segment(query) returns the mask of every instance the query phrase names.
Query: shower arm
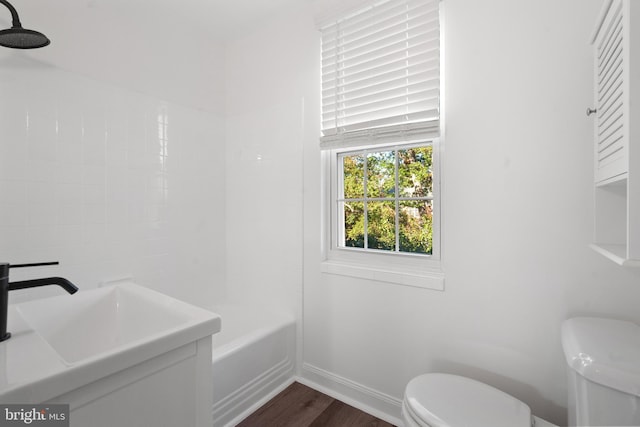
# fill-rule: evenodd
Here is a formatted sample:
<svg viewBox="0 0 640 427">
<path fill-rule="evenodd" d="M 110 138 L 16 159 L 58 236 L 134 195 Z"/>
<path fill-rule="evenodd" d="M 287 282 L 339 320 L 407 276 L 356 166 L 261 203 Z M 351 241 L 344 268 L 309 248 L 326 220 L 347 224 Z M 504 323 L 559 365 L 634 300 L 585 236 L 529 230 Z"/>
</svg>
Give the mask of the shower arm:
<svg viewBox="0 0 640 427">
<path fill-rule="evenodd" d="M 22 27 L 18 14 L 16 10 L 8 1 L 4 0 L 0 0 L 0 3 L 7 7 L 11 13 L 12 19 L 12 28 L 22 28 Z"/>
</svg>

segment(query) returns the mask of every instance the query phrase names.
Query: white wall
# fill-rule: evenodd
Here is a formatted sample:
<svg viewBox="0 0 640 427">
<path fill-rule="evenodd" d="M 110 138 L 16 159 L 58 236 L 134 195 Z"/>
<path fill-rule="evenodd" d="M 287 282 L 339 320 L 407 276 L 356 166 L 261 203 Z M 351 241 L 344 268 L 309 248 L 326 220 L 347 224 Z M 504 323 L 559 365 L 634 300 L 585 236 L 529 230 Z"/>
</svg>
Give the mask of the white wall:
<svg viewBox="0 0 640 427">
<path fill-rule="evenodd" d="M 618 267 L 588 249 L 592 231 L 593 196 L 592 191 L 591 120 L 584 115 L 585 108 L 591 105 L 592 61 L 588 40 L 601 4 L 600 0 L 530 1 L 493 0 L 481 2 L 469 0 L 444 0 L 446 49 L 446 133 L 443 170 L 443 263 L 446 276 L 444 293 L 319 273 L 320 185 L 319 154 L 314 139 L 305 139 L 305 214 L 304 359 L 303 376 L 396 417 L 406 382 L 422 372 L 439 371 L 463 374 L 494 385 L 528 403 L 536 414 L 559 424 L 566 422 L 565 366 L 558 332 L 563 319 L 576 315 L 592 314 L 640 321 L 636 303 L 640 299 L 639 272 Z M 316 49 L 315 41 L 308 40 L 307 50 Z M 304 70 L 317 64 L 299 62 Z M 318 84 L 310 79 L 309 88 Z"/>
<path fill-rule="evenodd" d="M 226 128 L 227 184 L 226 190 L 227 272 L 229 296 L 233 299 L 283 310 L 297 315 L 301 304 L 302 267 L 303 139 L 315 139 L 317 125 L 313 116 L 309 130 L 308 99 L 312 104 L 317 101 L 316 87 L 310 84 L 318 73 L 307 64 L 314 63 L 317 56 L 317 46 L 310 50 L 306 48 L 317 41 L 311 18 L 292 8 L 274 19 L 263 22 L 259 29 L 226 43 Z"/>
<path fill-rule="evenodd" d="M 25 27 L 43 31 L 53 42 L 48 48 L 31 51 L 0 50 L 0 232 L 0 260 L 9 263 L 60 260 L 60 267 L 12 271 L 12 279 L 58 275 L 67 277 L 81 288 L 95 287 L 102 280 L 132 275 L 136 281 L 203 307 L 225 296 L 224 200 L 225 174 L 224 120 L 221 113 L 224 103 L 220 45 L 158 22 L 105 12 L 95 2 L 57 5 L 36 1 L 16 4 Z M 51 287 L 11 293 L 11 301 L 60 293 L 59 289 Z M 2 27 L 8 26 L 8 13 L 0 15 Z"/>
<path fill-rule="evenodd" d="M 51 45 L 31 52 L 19 52 L 3 49 L 3 58 L 21 55 L 27 55 L 60 68 L 110 83 L 116 86 L 140 92 L 168 101 L 221 114 L 224 107 L 224 89 L 222 53 L 222 41 L 189 22 L 189 14 L 199 13 L 194 7 L 198 2 L 185 2 L 184 16 L 168 13 L 166 8 L 157 7 L 151 2 L 104 2 L 93 0 L 69 0 L 52 4 L 46 0 L 30 0 L 15 3 L 24 27 L 43 32 L 51 41 Z M 10 14 L 3 7 L 0 11 L 0 26 L 7 29 L 10 25 Z"/>
</svg>

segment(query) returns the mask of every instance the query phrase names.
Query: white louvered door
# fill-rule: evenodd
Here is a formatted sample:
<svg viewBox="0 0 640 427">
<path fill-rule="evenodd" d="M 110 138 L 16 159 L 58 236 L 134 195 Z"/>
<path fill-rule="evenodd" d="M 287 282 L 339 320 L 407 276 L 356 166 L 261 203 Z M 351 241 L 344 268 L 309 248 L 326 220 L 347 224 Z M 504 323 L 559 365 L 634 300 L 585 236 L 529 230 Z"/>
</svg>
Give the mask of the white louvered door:
<svg viewBox="0 0 640 427">
<path fill-rule="evenodd" d="M 595 76 L 595 102 L 596 108 L 595 135 L 595 179 L 597 183 L 622 178 L 628 170 L 627 156 L 628 152 L 627 100 L 626 81 L 628 77 L 624 70 L 627 65 L 626 56 L 625 34 L 624 5 L 622 0 L 613 0 L 594 40 Z"/>
</svg>

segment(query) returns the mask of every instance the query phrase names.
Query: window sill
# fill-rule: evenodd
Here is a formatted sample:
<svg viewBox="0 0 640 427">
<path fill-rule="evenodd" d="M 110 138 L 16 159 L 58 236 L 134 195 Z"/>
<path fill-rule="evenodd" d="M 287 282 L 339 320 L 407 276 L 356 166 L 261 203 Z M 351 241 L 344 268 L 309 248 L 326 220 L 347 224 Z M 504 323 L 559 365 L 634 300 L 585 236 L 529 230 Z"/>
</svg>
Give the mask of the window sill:
<svg viewBox="0 0 640 427">
<path fill-rule="evenodd" d="M 385 268 L 375 267 L 363 264 L 350 263 L 328 260 L 321 263 L 321 270 L 323 273 L 371 280 L 401 285 L 441 291 L 444 291 L 444 273 L 441 271 L 404 271 Z"/>
</svg>

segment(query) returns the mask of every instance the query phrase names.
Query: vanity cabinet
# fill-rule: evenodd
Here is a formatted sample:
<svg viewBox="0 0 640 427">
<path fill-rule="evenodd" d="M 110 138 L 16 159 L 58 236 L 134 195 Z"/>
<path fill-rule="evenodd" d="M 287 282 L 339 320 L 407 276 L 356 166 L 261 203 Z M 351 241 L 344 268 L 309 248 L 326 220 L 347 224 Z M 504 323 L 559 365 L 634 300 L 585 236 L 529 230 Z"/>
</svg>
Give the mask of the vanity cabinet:
<svg viewBox="0 0 640 427">
<path fill-rule="evenodd" d="M 594 107 L 586 111 L 594 120 L 595 233 L 593 249 L 620 265 L 640 266 L 640 3 L 636 0 L 606 0 L 598 20 L 591 40 L 594 56 Z"/>
<path fill-rule="evenodd" d="M 211 407 L 213 389 L 212 384 L 212 338 L 209 336 L 155 357 L 47 401 L 51 404 L 69 404 L 69 427 L 113 427 L 117 426 L 190 427 L 212 427 Z"/>
</svg>

